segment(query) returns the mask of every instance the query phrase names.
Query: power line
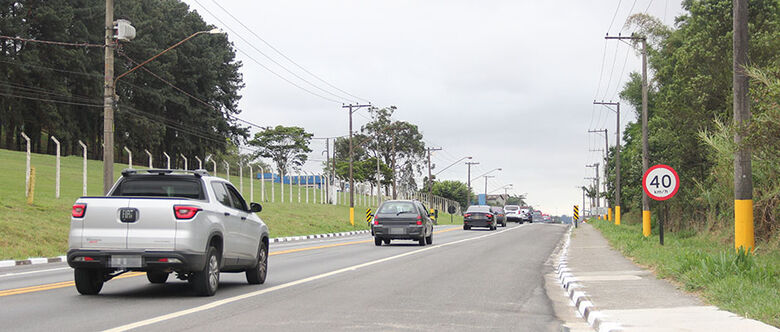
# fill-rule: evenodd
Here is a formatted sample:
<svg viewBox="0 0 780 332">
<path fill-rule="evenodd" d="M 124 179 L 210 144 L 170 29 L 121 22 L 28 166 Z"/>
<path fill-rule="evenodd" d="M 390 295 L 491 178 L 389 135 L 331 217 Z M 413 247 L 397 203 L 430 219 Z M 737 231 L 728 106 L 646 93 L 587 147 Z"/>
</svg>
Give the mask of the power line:
<svg viewBox="0 0 780 332">
<path fill-rule="evenodd" d="M 314 84 L 294 73 L 267 55 L 256 47 L 214 14 L 196 0 L 193 0 L 197 3 L 207 12 L 214 17 L 217 21 L 221 23 L 230 31 L 256 51 L 275 64 L 295 77 L 313 87 L 337 98 L 347 100 L 324 89 Z M 337 103 L 343 103 L 343 101 L 333 99 L 314 92 L 295 83 L 275 72 L 252 57 L 246 52 L 234 45 L 235 48 L 258 64 L 259 65 L 276 76 L 302 90 L 326 100 Z"/>
<path fill-rule="evenodd" d="M 104 77 L 100 74 L 80 71 L 75 71 L 67 70 L 36 65 L 21 63 L 16 61 L 12 61 L 0 60 L 0 62 L 18 66 L 37 68 L 60 72 L 86 76 L 97 77 Z"/>
<path fill-rule="evenodd" d="M 260 40 L 270 48 L 294 65 L 305 72 L 321 82 L 338 91 L 343 93 L 348 96 L 352 97 L 365 102 L 371 103 L 367 100 L 349 93 L 335 86 L 316 75 L 305 68 L 287 56 L 282 52 L 276 48 L 260 36 L 229 12 L 216 1 L 212 0 L 212 2 L 220 8 L 234 20 L 238 23 L 253 35 Z"/>
<path fill-rule="evenodd" d="M 619 10 L 622 0 L 620 0 L 618 3 L 618 4 L 613 15 L 613 17 L 607 30 L 608 33 L 611 29 L 613 25 L 615 19 Z"/>
<path fill-rule="evenodd" d="M 95 107 L 103 107 L 103 104 L 91 104 L 76 102 L 64 101 L 42 98 L 27 96 L 16 95 L 12 94 L 8 94 L 0 92 L 0 95 L 8 97 L 25 99 L 38 101 L 45 102 L 65 104 L 78 106 Z"/>
<path fill-rule="evenodd" d="M 92 47 L 105 48 L 106 46 L 101 44 L 79 43 L 62 42 L 56 41 L 52 41 L 32 39 L 25 38 L 0 35 L 0 39 L 14 40 L 26 42 L 45 44 L 52 45 L 63 46 L 86 47 Z"/>
</svg>

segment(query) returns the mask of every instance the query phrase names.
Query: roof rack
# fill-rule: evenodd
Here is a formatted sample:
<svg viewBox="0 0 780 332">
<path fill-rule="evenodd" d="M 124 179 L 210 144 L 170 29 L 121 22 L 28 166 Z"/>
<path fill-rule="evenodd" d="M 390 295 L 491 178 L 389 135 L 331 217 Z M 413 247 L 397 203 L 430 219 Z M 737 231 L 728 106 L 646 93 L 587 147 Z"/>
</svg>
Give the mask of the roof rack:
<svg viewBox="0 0 780 332">
<path fill-rule="evenodd" d="M 183 173 L 192 174 L 199 178 L 205 176 L 209 176 L 208 172 L 204 169 L 190 170 L 168 169 L 141 169 L 143 170 L 129 168 L 122 170 L 121 175 L 126 177 L 131 175 L 135 175 L 144 172 L 149 174 L 166 175 L 176 173 Z"/>
</svg>

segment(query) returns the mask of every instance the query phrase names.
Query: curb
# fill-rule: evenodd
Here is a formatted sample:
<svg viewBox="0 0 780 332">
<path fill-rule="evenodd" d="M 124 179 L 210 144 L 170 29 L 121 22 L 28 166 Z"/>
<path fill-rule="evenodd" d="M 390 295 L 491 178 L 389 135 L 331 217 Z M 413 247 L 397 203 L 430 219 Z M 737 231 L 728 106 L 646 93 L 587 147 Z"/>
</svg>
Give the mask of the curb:
<svg viewBox="0 0 780 332">
<path fill-rule="evenodd" d="M 303 240 L 325 238 L 330 238 L 350 236 L 353 235 L 366 234 L 370 233 L 370 230 L 361 230 L 359 231 L 354 231 L 334 233 L 319 234 L 300 236 L 273 238 L 269 240 L 269 243 L 289 242 Z M 28 265 L 33 265 L 66 262 L 68 258 L 65 256 L 59 256 L 55 257 L 46 258 L 42 257 L 33 257 L 23 260 L 4 260 L 0 261 L 0 268 L 4 267 L 8 267 Z"/>
<path fill-rule="evenodd" d="M 564 292 L 578 312 L 594 330 L 601 332 L 619 332 L 623 331 L 620 325 L 616 323 L 606 321 L 604 315 L 597 310 L 593 303 L 585 292 L 577 289 L 583 286 L 577 283 L 578 279 L 571 273 L 567 265 L 567 256 L 573 228 L 570 227 L 567 233 L 566 238 L 557 261 L 554 272 L 564 291 Z"/>
</svg>

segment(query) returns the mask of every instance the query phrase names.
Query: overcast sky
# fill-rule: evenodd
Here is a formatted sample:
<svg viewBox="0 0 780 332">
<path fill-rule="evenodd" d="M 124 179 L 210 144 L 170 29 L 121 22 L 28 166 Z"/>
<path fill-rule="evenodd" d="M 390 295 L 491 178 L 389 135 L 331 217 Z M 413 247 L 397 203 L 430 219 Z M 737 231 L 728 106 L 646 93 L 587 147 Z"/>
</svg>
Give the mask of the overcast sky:
<svg viewBox="0 0 780 332">
<path fill-rule="evenodd" d="M 642 69 L 638 55 L 625 44 L 603 40 L 605 33 L 618 34 L 629 14 L 647 11 L 670 25 L 681 12 L 679 1 L 660 0 L 546 1 L 497 0 L 485 1 L 357 1 L 258 1 L 218 0 L 224 11 L 212 0 L 184 0 L 208 22 L 227 31 L 243 64 L 242 118 L 263 125 L 301 126 L 319 138 L 348 134 L 348 116 L 341 103 L 369 101 L 375 106 L 398 106 L 394 118 L 418 124 L 429 146 L 444 148 L 432 156 L 439 170 L 468 155 L 481 164 L 471 169 L 473 176 L 501 167 L 488 182 L 488 192 L 512 182 L 516 194 L 528 193 L 528 201 L 548 214 L 570 214 L 572 204 L 581 204 L 582 196 L 578 187 L 586 184 L 585 177 L 595 173 L 583 165 L 601 161 L 601 153 L 588 150 L 603 148 L 605 138 L 586 133 L 588 129 L 609 128 L 610 144 L 615 144 L 615 115 L 607 109 L 591 105 L 594 99 L 616 100 L 616 91 L 631 71 Z M 305 169 L 320 170 L 324 140 L 313 140 L 311 160 Z M 437 178 L 466 181 L 466 167 L 462 162 L 441 173 Z M 362 110 L 355 114 L 355 129 L 368 120 L 368 111 Z M 258 36 L 321 80 L 311 76 L 268 46 Z M 635 120 L 634 111 L 624 106 L 623 125 Z M 484 193 L 484 178 L 471 184 L 477 193 Z M 231 15 L 252 30 L 244 29 Z"/>
</svg>

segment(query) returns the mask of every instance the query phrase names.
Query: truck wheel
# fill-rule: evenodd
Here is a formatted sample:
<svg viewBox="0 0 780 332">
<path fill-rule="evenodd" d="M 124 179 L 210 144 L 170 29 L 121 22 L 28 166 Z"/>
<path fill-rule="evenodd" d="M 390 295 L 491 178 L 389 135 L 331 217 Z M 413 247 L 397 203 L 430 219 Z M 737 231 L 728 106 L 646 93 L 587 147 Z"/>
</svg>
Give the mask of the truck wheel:
<svg viewBox="0 0 780 332">
<path fill-rule="evenodd" d="M 219 256 L 215 247 L 210 247 L 207 252 L 207 256 L 206 263 L 203 269 L 200 271 L 193 272 L 189 280 L 196 294 L 200 296 L 213 296 L 218 288 L 219 280 Z"/>
<path fill-rule="evenodd" d="M 375 246 L 381 246 L 382 244 L 382 239 L 378 237 L 375 237 L 374 240 Z"/>
<path fill-rule="evenodd" d="M 268 254 L 268 250 L 265 244 L 261 243 L 260 248 L 258 254 L 258 261 L 255 267 L 246 270 L 246 279 L 249 284 L 262 284 L 265 282 L 267 274 Z"/>
<path fill-rule="evenodd" d="M 146 274 L 147 278 L 150 283 L 159 284 L 165 283 L 169 277 L 169 273 L 162 271 L 147 271 Z"/>
<path fill-rule="evenodd" d="M 425 246 L 426 244 L 426 240 L 424 236 L 422 237 L 418 240 L 418 244 L 421 246 Z"/>
<path fill-rule="evenodd" d="M 74 273 L 75 284 L 78 292 L 83 295 L 97 295 L 100 291 L 104 283 L 102 270 L 98 269 L 75 268 Z"/>
<path fill-rule="evenodd" d="M 433 231 L 430 235 L 425 238 L 425 240 L 426 244 L 431 245 L 433 241 Z"/>
<path fill-rule="evenodd" d="M 391 239 L 387 238 L 388 239 L 384 239 L 383 241 L 385 245 L 389 245 L 391 243 Z"/>
</svg>

